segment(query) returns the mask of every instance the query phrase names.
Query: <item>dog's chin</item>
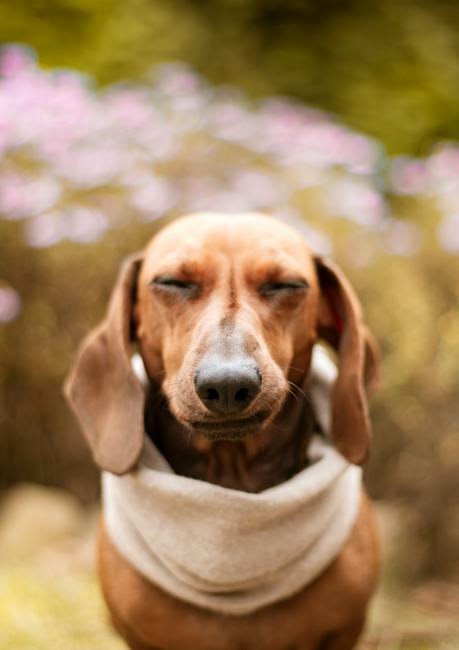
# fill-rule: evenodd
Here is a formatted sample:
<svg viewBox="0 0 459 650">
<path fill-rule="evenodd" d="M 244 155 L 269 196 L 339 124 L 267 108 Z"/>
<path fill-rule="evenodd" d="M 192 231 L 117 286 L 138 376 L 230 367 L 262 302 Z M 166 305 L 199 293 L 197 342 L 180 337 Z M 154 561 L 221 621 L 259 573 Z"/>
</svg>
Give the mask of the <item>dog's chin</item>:
<svg viewBox="0 0 459 650">
<path fill-rule="evenodd" d="M 221 419 L 213 419 L 209 418 L 203 419 L 182 420 L 182 424 L 192 433 L 201 435 L 212 441 L 218 441 L 222 440 L 237 441 L 256 434 L 262 431 L 272 419 L 269 412 L 263 411 L 258 411 L 251 415 Z"/>
</svg>

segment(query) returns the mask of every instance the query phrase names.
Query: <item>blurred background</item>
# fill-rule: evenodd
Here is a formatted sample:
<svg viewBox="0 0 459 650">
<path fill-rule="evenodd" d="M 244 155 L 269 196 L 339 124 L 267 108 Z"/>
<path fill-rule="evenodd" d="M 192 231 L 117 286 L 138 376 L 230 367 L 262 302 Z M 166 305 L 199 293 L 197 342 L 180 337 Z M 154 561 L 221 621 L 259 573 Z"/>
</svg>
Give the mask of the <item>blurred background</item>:
<svg viewBox="0 0 459 650">
<path fill-rule="evenodd" d="M 459 434 L 459 3 L 444 0 L 388 1 L 201 0 L 0 0 L 0 255 L 0 650 L 122 648 L 107 628 L 93 573 L 92 553 L 99 489 L 97 474 L 61 394 L 61 385 L 81 337 L 102 317 L 121 258 L 139 248 L 163 223 L 185 212 L 209 209 L 226 211 L 263 210 L 298 226 L 318 252 L 332 256 L 343 268 L 361 297 L 368 323 L 381 344 L 385 386 L 372 400 L 375 441 L 365 476 L 381 522 L 385 560 L 383 588 L 377 600 L 364 648 L 458 649 L 459 645 Z"/>
</svg>

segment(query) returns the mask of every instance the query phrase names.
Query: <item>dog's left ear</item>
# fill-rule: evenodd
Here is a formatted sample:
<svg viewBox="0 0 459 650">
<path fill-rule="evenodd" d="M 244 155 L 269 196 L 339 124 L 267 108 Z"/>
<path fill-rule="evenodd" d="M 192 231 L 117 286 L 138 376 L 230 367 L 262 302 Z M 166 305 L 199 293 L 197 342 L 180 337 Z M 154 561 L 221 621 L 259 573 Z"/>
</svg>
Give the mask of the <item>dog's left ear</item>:
<svg viewBox="0 0 459 650">
<path fill-rule="evenodd" d="M 318 257 L 315 261 L 321 292 L 318 321 L 318 336 L 337 350 L 338 356 L 338 375 L 333 389 L 332 408 L 332 438 L 337 449 L 352 463 L 361 464 L 368 455 L 371 437 L 371 427 L 369 419 L 366 389 L 375 385 L 378 381 L 379 357 L 376 344 L 373 337 L 363 322 L 360 304 L 347 278 L 335 264 Z"/>
<path fill-rule="evenodd" d="M 142 450 L 144 438 L 144 391 L 131 366 L 130 344 L 132 327 L 132 309 L 136 287 L 136 280 L 142 259 L 139 253 L 125 260 L 113 290 L 105 319 L 85 338 L 80 347 L 76 361 L 65 383 L 64 392 L 79 421 L 96 463 L 103 469 L 116 474 L 124 474 L 136 464 Z"/>
</svg>

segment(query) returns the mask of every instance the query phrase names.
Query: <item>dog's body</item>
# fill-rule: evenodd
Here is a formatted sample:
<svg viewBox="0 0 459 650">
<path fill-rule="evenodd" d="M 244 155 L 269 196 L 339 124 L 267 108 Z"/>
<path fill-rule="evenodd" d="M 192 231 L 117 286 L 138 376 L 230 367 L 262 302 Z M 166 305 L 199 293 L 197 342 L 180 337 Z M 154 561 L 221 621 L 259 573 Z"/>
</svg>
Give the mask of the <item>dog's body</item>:
<svg viewBox="0 0 459 650">
<path fill-rule="evenodd" d="M 375 355 L 353 291 L 338 269 L 313 256 L 295 232 L 274 220 L 260 215 L 221 216 L 201 215 L 180 220 L 156 236 L 143 255 L 130 259 L 121 275 L 105 322 L 85 341 L 67 390 L 100 467 L 120 475 L 134 468 L 142 450 L 145 430 L 177 473 L 233 489 L 256 493 L 288 480 L 304 467 L 310 436 L 316 422 L 302 389 L 316 340 L 320 337 L 339 350 L 339 373 L 334 388 L 331 433 L 334 444 L 350 462 L 359 463 L 367 456 L 369 428 L 364 387 L 375 377 Z M 114 625 L 133 650 L 288 650 L 346 650 L 354 647 L 364 624 L 366 607 L 376 582 L 378 567 L 377 541 L 369 502 L 362 491 L 361 507 L 349 538 L 328 568 L 315 580 L 293 596 L 241 617 L 208 611 L 174 598 L 147 580 L 118 552 L 102 522 L 99 539 L 99 575 Z M 131 370 L 129 339 L 137 341 L 150 384 L 149 399 Z"/>
<path fill-rule="evenodd" d="M 169 596 L 135 571 L 113 546 L 102 523 L 99 539 L 99 574 L 104 595 L 110 610 L 113 624 L 132 650 L 237 650 L 348 650 L 353 648 L 364 626 L 367 603 L 375 587 L 378 565 L 377 543 L 372 513 L 367 498 L 363 493 L 360 514 L 349 539 L 336 560 L 320 577 L 297 595 L 249 615 L 240 617 L 227 616 L 197 608 Z"/>
</svg>

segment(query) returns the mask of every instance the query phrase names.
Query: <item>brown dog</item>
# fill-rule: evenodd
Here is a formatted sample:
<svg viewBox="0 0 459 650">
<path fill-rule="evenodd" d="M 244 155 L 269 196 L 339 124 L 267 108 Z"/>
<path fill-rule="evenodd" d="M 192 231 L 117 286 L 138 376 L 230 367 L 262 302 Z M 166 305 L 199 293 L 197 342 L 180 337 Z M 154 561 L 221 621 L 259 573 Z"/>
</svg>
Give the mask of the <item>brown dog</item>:
<svg viewBox="0 0 459 650">
<path fill-rule="evenodd" d="M 304 384 L 315 342 L 321 338 L 337 350 L 339 370 L 333 393 L 331 434 L 335 447 L 353 464 L 363 463 L 371 440 L 365 389 L 376 377 L 376 354 L 363 322 L 358 301 L 346 278 L 337 267 L 314 256 L 296 232 L 274 219 L 258 214 L 229 215 L 208 214 L 185 217 L 158 233 L 143 252 L 126 261 L 115 288 L 105 320 L 85 340 L 67 384 L 67 393 L 99 467 L 119 475 L 134 469 L 144 446 L 145 429 L 176 473 L 247 492 L 259 492 L 287 480 L 304 467 L 313 415 L 307 401 L 295 388 Z M 366 495 L 362 493 L 360 511 L 351 533 L 338 556 L 319 577 L 295 595 L 245 616 L 222 615 L 178 600 L 148 581 L 125 560 L 113 545 L 102 522 L 99 540 L 99 570 L 102 587 L 115 627 L 133 650 L 288 650 L 346 650 L 354 647 L 363 628 L 367 604 L 375 586 L 378 569 L 377 545 L 373 519 Z M 147 395 L 132 370 L 130 359 L 135 342 L 142 357 L 151 387 Z"/>
</svg>

